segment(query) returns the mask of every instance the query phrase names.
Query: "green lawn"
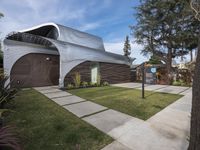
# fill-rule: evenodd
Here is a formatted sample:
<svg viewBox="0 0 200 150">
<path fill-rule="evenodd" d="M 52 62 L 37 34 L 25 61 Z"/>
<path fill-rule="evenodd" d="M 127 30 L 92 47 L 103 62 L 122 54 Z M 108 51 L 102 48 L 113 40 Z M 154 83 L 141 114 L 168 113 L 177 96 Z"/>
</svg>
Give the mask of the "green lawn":
<svg viewBox="0 0 200 150">
<path fill-rule="evenodd" d="M 25 150 L 76 150 L 76 145 L 79 144 L 81 150 L 98 150 L 102 148 L 113 141 L 113 139 L 80 119 L 73 115 L 44 96 L 32 89 L 28 90 L 20 91 L 18 95 L 15 99 L 15 108 L 13 109 L 16 113 L 12 113 L 6 117 L 6 124 L 13 125 L 17 126 L 18 134 L 20 137 L 21 143 Z"/>
<path fill-rule="evenodd" d="M 147 91 L 145 91 L 145 99 L 141 99 L 141 90 L 132 89 L 108 86 L 106 87 L 85 88 L 80 89 L 68 90 L 68 92 L 83 98 L 89 100 L 107 107 L 112 109 L 117 110 L 135 117 L 145 120 L 149 118 L 161 110 L 181 97 L 183 97 L 181 95 L 171 94 L 162 93 L 158 93 Z"/>
</svg>

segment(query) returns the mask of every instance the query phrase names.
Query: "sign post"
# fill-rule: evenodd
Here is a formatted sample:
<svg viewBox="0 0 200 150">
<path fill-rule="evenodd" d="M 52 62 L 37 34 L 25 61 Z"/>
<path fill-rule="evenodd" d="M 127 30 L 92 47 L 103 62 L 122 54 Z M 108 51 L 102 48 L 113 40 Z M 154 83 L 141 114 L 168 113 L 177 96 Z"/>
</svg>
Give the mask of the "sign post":
<svg viewBox="0 0 200 150">
<path fill-rule="evenodd" d="M 144 82 L 145 77 L 144 79 L 145 72 L 144 74 L 145 67 L 143 62 L 142 67 L 142 97 L 144 100 L 144 84 L 145 80 Z"/>
</svg>

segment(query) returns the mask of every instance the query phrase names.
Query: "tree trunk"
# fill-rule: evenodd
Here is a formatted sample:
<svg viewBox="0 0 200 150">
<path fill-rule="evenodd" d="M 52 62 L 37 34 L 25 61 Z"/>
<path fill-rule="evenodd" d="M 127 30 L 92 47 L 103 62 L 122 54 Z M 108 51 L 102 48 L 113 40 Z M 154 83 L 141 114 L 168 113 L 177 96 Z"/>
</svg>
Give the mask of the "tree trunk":
<svg viewBox="0 0 200 150">
<path fill-rule="evenodd" d="M 167 61 L 166 65 L 168 66 L 166 66 L 167 70 L 167 84 L 170 85 L 171 83 L 172 75 L 171 74 L 172 60 L 172 50 L 170 47 L 168 50 Z"/>
<path fill-rule="evenodd" d="M 193 83 L 192 96 L 192 104 L 191 121 L 190 137 L 190 141 L 188 150 L 200 150 L 200 36 L 199 38 L 198 49 L 196 63 Z"/>
</svg>

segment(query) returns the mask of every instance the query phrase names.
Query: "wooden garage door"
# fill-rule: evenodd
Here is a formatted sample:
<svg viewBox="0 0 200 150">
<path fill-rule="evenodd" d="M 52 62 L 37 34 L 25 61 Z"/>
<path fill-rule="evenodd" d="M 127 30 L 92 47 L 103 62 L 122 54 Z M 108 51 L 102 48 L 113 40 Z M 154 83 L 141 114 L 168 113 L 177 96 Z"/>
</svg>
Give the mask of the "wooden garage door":
<svg viewBox="0 0 200 150">
<path fill-rule="evenodd" d="M 41 86 L 58 85 L 59 79 L 59 56 L 55 55 L 43 54 L 27 54 L 19 59 L 14 65 L 11 71 L 11 87 L 34 87 Z"/>
</svg>

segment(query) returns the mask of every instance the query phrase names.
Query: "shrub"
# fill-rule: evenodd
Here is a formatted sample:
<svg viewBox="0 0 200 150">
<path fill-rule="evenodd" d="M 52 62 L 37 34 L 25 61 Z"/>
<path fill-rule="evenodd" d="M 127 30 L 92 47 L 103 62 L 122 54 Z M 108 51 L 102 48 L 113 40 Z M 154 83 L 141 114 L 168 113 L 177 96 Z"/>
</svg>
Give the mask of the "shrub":
<svg viewBox="0 0 200 150">
<path fill-rule="evenodd" d="M 184 80 L 179 80 L 181 86 L 186 86 L 186 82 L 185 84 Z"/>
<path fill-rule="evenodd" d="M 90 82 L 89 85 L 90 86 L 92 87 L 95 86 L 95 83 Z"/>
<path fill-rule="evenodd" d="M 73 80 L 76 88 L 79 88 L 81 83 L 81 76 L 79 72 L 76 72 L 74 77 Z"/>
<path fill-rule="evenodd" d="M 73 84 L 68 84 L 67 87 L 67 89 L 73 89 L 74 88 Z"/>
<path fill-rule="evenodd" d="M 82 87 L 84 87 L 84 88 L 88 86 L 88 83 L 84 81 L 82 83 Z"/>
<path fill-rule="evenodd" d="M 105 81 L 105 83 L 104 81 L 102 85 L 105 86 L 109 86 L 109 83 Z"/>
<path fill-rule="evenodd" d="M 189 86 L 187 83 L 182 80 L 178 80 L 180 81 L 173 81 L 172 85 L 177 86 Z"/>
<path fill-rule="evenodd" d="M 8 81 L 9 77 L 7 76 L 1 76 L 0 83 L 0 107 L 3 108 L 5 104 L 11 101 L 15 96 L 17 92 L 17 89 L 15 89 L 8 87 L 10 86 L 10 82 L 9 84 L 5 86 L 5 83 Z"/>
<path fill-rule="evenodd" d="M 2 127 L 4 123 L 4 117 L 8 115 L 9 113 L 13 112 L 15 112 L 9 109 L 0 109 L 0 127 Z"/>
<path fill-rule="evenodd" d="M 176 86 L 180 86 L 182 84 L 178 81 L 173 81 L 172 85 Z"/>
</svg>

